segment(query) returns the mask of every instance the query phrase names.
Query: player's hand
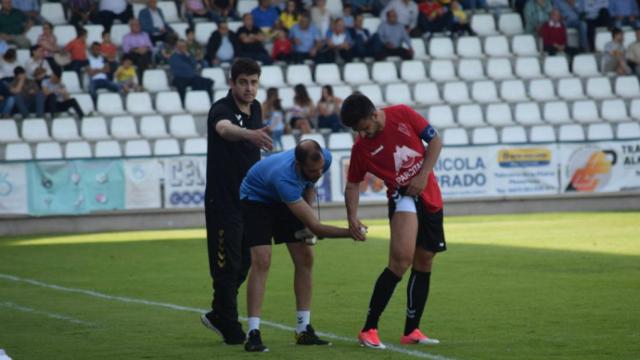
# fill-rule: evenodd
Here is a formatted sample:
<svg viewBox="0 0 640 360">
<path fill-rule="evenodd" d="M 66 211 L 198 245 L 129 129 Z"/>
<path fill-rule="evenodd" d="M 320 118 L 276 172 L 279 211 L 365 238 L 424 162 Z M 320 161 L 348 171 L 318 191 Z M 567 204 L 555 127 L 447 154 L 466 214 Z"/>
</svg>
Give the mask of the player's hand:
<svg viewBox="0 0 640 360">
<path fill-rule="evenodd" d="M 366 241 L 366 238 L 367 228 L 360 220 L 356 218 L 357 219 L 350 219 L 349 222 L 349 230 L 352 238 L 356 241 Z"/>
<path fill-rule="evenodd" d="M 428 172 L 425 176 L 420 173 L 418 175 L 411 179 L 407 187 L 405 195 L 413 197 L 419 195 L 423 191 L 427 184 L 428 178 Z"/>
<path fill-rule="evenodd" d="M 249 130 L 251 131 L 249 139 L 253 144 L 259 148 L 264 150 L 271 151 L 273 148 L 272 138 L 269 134 L 270 128 L 267 126 L 256 130 Z"/>
</svg>

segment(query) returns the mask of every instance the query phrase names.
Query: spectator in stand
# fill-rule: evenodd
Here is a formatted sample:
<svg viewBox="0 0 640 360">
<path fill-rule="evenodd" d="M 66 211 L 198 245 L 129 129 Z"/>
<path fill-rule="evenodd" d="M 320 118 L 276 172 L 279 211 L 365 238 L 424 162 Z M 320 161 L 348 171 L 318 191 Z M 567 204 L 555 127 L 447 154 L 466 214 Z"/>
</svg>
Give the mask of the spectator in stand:
<svg viewBox="0 0 640 360">
<path fill-rule="evenodd" d="M 317 106 L 318 114 L 318 126 L 320 129 L 325 128 L 331 129 L 332 132 L 339 132 L 343 129 L 339 114 L 342 103 L 342 99 L 333 95 L 333 89 L 331 85 L 326 85 L 322 87 L 322 94 Z"/>
<path fill-rule="evenodd" d="M 627 57 L 628 63 L 636 75 L 640 75 L 640 29 L 636 29 L 635 32 L 636 41 L 630 44 L 627 50 Z"/>
<path fill-rule="evenodd" d="M 81 25 L 85 25 L 91 23 L 98 23 L 98 14 L 95 0 L 69 0 L 68 4 L 70 12 L 70 16 L 69 23 L 77 27 Z"/>
<path fill-rule="evenodd" d="M 352 60 L 353 56 L 351 49 L 353 44 L 350 34 L 346 30 L 344 22 L 340 17 L 333 22 L 332 29 L 328 31 L 326 38 L 326 44 L 327 52 L 324 60 L 327 62 L 335 62 L 338 58 L 343 62 L 349 62 Z"/>
<path fill-rule="evenodd" d="M 223 19 L 226 19 L 230 17 L 236 17 L 236 13 L 235 10 L 236 4 L 235 0 L 211 0 L 211 8 L 215 15 L 216 14 L 219 20 L 215 22 L 217 22 Z"/>
<path fill-rule="evenodd" d="M 618 75 L 631 75 L 631 70 L 626 60 L 626 55 L 623 43 L 624 43 L 624 34 L 619 28 L 615 28 L 611 31 L 612 35 L 612 40 L 605 45 L 602 58 L 602 64 L 601 68 L 603 73 L 614 72 Z"/>
<path fill-rule="evenodd" d="M 529 33 L 537 34 L 541 26 L 548 21 L 552 8 L 551 0 L 531 0 L 524 6 L 525 31 Z"/>
<path fill-rule="evenodd" d="M 102 35 L 102 42 L 100 45 L 100 52 L 109 65 L 111 71 L 112 73 L 118 66 L 117 61 L 117 53 L 118 51 L 116 46 L 111 40 L 110 33 L 103 30 Z M 112 80 L 112 74 L 111 72 L 109 78 Z"/>
<path fill-rule="evenodd" d="M 154 45 L 155 45 L 157 41 L 165 41 L 167 34 L 174 32 L 173 30 L 165 20 L 162 9 L 157 7 L 157 0 L 148 0 L 147 6 L 141 10 L 138 16 L 142 31 L 146 32 L 150 37 Z"/>
<path fill-rule="evenodd" d="M 14 8 L 19 10 L 23 12 L 33 24 L 41 24 L 44 20 L 40 14 L 40 4 L 38 0 L 12 0 L 12 4 Z"/>
<path fill-rule="evenodd" d="M 124 94 L 131 92 L 141 91 L 142 89 L 138 81 L 135 67 L 131 58 L 126 55 L 124 55 L 121 60 L 121 65 L 117 69 L 114 74 L 114 78 L 116 83 L 120 86 Z"/>
<path fill-rule="evenodd" d="M 615 26 L 620 28 L 625 25 L 631 26 L 635 29 L 640 27 L 640 22 L 638 18 L 639 14 L 638 4 L 636 0 L 610 0 L 609 3 L 609 11 L 612 18 L 613 16 Z"/>
<path fill-rule="evenodd" d="M 77 72 L 80 79 L 82 79 L 81 72 L 84 67 L 88 65 L 87 50 L 86 40 L 87 38 L 87 31 L 81 27 L 77 29 L 77 37 L 73 40 L 68 43 L 63 49 L 70 54 L 71 62 L 65 68 L 65 70 L 72 70 Z"/>
<path fill-rule="evenodd" d="M 289 36 L 293 44 L 293 61 L 296 63 L 301 63 L 307 59 L 315 59 L 324 44 L 320 33 L 316 27 L 310 23 L 309 15 L 305 13 L 300 15 L 299 23 L 293 26 L 290 31 Z"/>
<path fill-rule="evenodd" d="M 577 51 L 573 48 L 567 47 L 567 32 L 566 28 L 562 22 L 562 18 L 560 13 L 557 9 L 553 9 L 551 13 L 549 21 L 540 27 L 539 33 L 541 38 L 542 38 L 544 51 L 551 55 L 561 54 L 566 53 L 573 56 Z"/>
<path fill-rule="evenodd" d="M 286 30 L 279 29 L 275 31 L 274 37 L 275 36 L 273 44 L 272 53 L 272 58 L 275 60 L 282 61 L 288 63 L 292 61 L 292 44 L 288 37 Z"/>
<path fill-rule="evenodd" d="M 167 65 L 172 55 L 174 54 L 176 45 L 179 38 L 176 33 L 170 33 L 167 37 L 166 41 L 160 44 L 155 55 L 155 63 L 158 65 Z"/>
<path fill-rule="evenodd" d="M 608 9 L 609 4 L 609 0 L 579 0 L 580 13 L 585 20 L 586 18 L 587 28 L 587 37 L 591 51 L 595 49 L 595 31 L 597 27 L 604 27 L 611 28 L 612 22 Z"/>
<path fill-rule="evenodd" d="M 326 33 L 330 30 L 331 24 L 331 17 L 329 12 L 326 6 L 326 0 L 315 0 L 315 6 L 312 7 L 310 12 L 311 16 L 311 21 L 313 25 L 317 28 L 320 33 L 321 37 L 324 37 Z"/>
<path fill-rule="evenodd" d="M 221 21 L 218 26 L 217 30 L 212 33 L 208 41 L 206 49 L 206 61 L 208 61 L 211 66 L 217 66 L 222 63 L 231 63 L 239 52 L 239 39 L 235 32 L 230 30 L 226 21 Z"/>
<path fill-rule="evenodd" d="M 470 36 L 474 36 L 476 35 L 470 27 L 468 20 L 467 15 L 458 0 L 451 0 L 450 7 L 453 18 L 452 19 L 452 24 L 451 28 L 452 32 L 452 36 L 455 35 L 461 36 L 466 33 Z"/>
<path fill-rule="evenodd" d="M 284 118 L 285 114 L 281 104 L 281 99 L 279 98 L 278 89 L 273 87 L 267 89 L 266 95 L 266 99 L 262 104 L 262 112 L 264 125 L 269 127 L 274 146 L 274 150 L 283 150 L 282 137 L 286 128 Z"/>
<path fill-rule="evenodd" d="M 57 39 L 53 32 L 53 24 L 46 22 L 42 26 L 42 33 L 38 36 L 37 43 L 43 50 L 43 54 L 45 58 L 49 63 L 51 68 L 58 67 L 54 60 L 53 56 L 56 52 L 61 51 L 57 43 Z"/>
<path fill-rule="evenodd" d="M 152 58 L 153 45 L 149 36 L 146 32 L 141 31 L 140 22 L 136 19 L 131 19 L 129 22 L 131 32 L 124 36 L 122 44 L 122 49 L 124 53 L 129 55 L 129 56 L 137 67 L 138 76 L 141 83 L 143 72 L 150 66 Z"/>
<path fill-rule="evenodd" d="M 100 44 L 96 42 L 91 44 L 90 51 L 88 58 L 88 65 L 86 68 L 86 72 L 90 79 L 89 92 L 94 102 L 97 102 L 97 89 L 106 89 L 113 92 L 120 92 L 121 88 L 120 86 L 108 78 L 108 74 L 112 71 L 107 63 L 100 53 Z"/>
<path fill-rule="evenodd" d="M 382 12 L 381 12 L 380 16 L 381 20 L 386 18 L 386 13 L 390 11 L 390 10 L 394 10 L 397 16 L 397 22 L 405 27 L 408 32 L 410 32 L 415 29 L 418 23 L 418 18 L 419 12 L 417 4 L 411 0 L 392 0 Z"/>
<path fill-rule="evenodd" d="M 578 30 L 580 49 L 582 51 L 588 51 L 589 47 L 589 44 L 587 36 L 587 24 L 581 17 L 580 10 L 578 6 L 578 0 L 554 0 L 554 6 L 560 11 L 564 25 L 568 28 L 572 28 Z"/>
<path fill-rule="evenodd" d="M 73 108 L 77 116 L 77 118 L 81 120 L 84 116 L 84 114 L 76 99 L 71 98 L 65 86 L 61 80 L 61 71 L 56 69 L 49 78 L 43 80 L 41 86 L 45 99 L 45 108 L 50 113 L 50 117 L 53 119 L 56 113 L 62 111 L 67 111 L 71 108 Z"/>
<path fill-rule="evenodd" d="M 5 82 L 9 82 L 13 81 L 14 77 L 14 70 L 18 67 L 22 65 L 18 63 L 17 58 L 16 50 L 13 48 L 9 48 L 5 53 L 2 58 L 0 62 L 0 79 Z"/>
<path fill-rule="evenodd" d="M 184 0 L 184 13 L 186 17 L 190 27 L 194 27 L 194 17 L 203 17 L 215 22 L 220 20 L 218 16 L 213 12 L 209 3 L 209 0 Z"/>
<path fill-rule="evenodd" d="M 255 27 L 262 29 L 270 29 L 274 28 L 277 22 L 279 17 L 279 13 L 276 7 L 271 5 L 271 0 L 259 0 L 259 5 L 251 11 L 251 13 Z"/>
<path fill-rule="evenodd" d="M 185 41 L 187 45 L 188 52 L 195 58 L 198 64 L 202 67 L 208 66 L 207 62 L 204 59 L 204 51 L 203 47 L 200 43 L 196 41 L 195 37 L 195 33 L 193 28 L 188 28 L 185 30 L 185 34 L 186 38 Z M 217 25 L 220 26 L 220 24 Z"/>
<path fill-rule="evenodd" d="M 15 97 L 13 93 L 12 94 L 7 85 L 4 81 L 0 81 L 0 109 L 1 113 L 0 116 L 3 118 L 11 117 L 12 112 L 15 105 Z"/>
<path fill-rule="evenodd" d="M 239 40 L 239 57 L 247 57 L 267 65 L 271 64 L 272 60 L 265 48 L 264 43 L 266 40 L 266 36 L 258 27 L 254 26 L 253 16 L 250 12 L 243 15 L 243 26 L 239 28 L 237 33 Z"/>
<path fill-rule="evenodd" d="M 41 119 L 44 115 L 45 103 L 45 98 L 44 94 L 34 80 L 29 79 L 24 69 L 20 65 L 14 69 L 14 78 L 9 87 L 10 91 L 15 97 L 15 104 L 18 108 L 23 118 L 28 118 L 30 112 L 35 111 L 37 117 Z"/>
<path fill-rule="evenodd" d="M 175 86 L 183 102 L 184 100 L 187 87 L 191 87 L 192 90 L 206 90 L 211 101 L 213 99 L 212 88 L 214 83 L 211 79 L 200 76 L 197 72 L 197 64 L 196 59 L 191 56 L 188 51 L 186 42 L 183 40 L 178 40 L 176 46 L 176 50 L 169 60 L 170 70 L 173 76 L 172 84 Z"/>
<path fill-rule="evenodd" d="M 362 58 L 373 55 L 371 43 L 372 37 L 368 29 L 363 27 L 364 18 L 364 14 L 356 14 L 354 21 L 354 27 L 349 30 L 351 37 L 353 41 L 352 53 L 354 57 Z"/>
<path fill-rule="evenodd" d="M 35 74 L 37 69 L 42 69 L 40 73 L 45 76 L 49 76 L 52 74 L 52 70 L 49 64 L 46 60 L 44 56 L 44 50 L 38 45 L 33 45 L 30 50 L 31 58 L 27 61 L 25 65 L 25 69 L 27 76 L 31 78 L 35 78 Z"/>
<path fill-rule="evenodd" d="M 288 115 L 291 128 L 300 130 L 304 134 L 311 133 L 312 127 L 315 121 L 315 108 L 312 101 L 309 96 L 306 88 L 303 84 L 299 84 L 294 87 L 294 104 Z"/>
<path fill-rule="evenodd" d="M 375 55 L 376 60 L 382 60 L 389 56 L 399 56 L 404 60 L 408 60 L 413 58 L 413 52 L 409 35 L 405 27 L 401 24 L 397 22 L 397 17 L 395 10 L 391 10 L 386 13 L 387 20 L 381 23 L 378 29 L 377 35 L 379 44 L 375 46 Z M 403 47 L 403 43 L 407 48 Z"/>
<path fill-rule="evenodd" d="M 26 35 L 26 33 L 31 26 L 31 22 L 25 14 L 21 11 L 19 9 L 13 8 L 11 0 L 1 0 L 2 7 L 0 10 L 0 38 L 11 44 L 14 44 L 20 48 L 30 48 L 30 42 Z"/>
<path fill-rule="evenodd" d="M 355 14 L 361 14 L 366 13 L 373 14 L 377 13 L 375 7 L 376 0 L 348 0 Z"/>
<path fill-rule="evenodd" d="M 355 21 L 352 11 L 352 6 L 347 3 L 343 5 L 343 10 L 342 19 L 346 28 L 349 29 L 354 27 L 354 19 Z"/>
<path fill-rule="evenodd" d="M 487 4 L 486 0 L 463 0 L 463 5 L 465 9 L 475 10 L 478 9 L 487 9 Z"/>
<path fill-rule="evenodd" d="M 282 11 L 279 17 L 279 26 L 280 28 L 288 30 L 296 24 L 298 23 L 299 15 L 297 8 L 296 2 L 292 0 L 287 1 L 286 10 Z"/>
<path fill-rule="evenodd" d="M 133 14 L 132 5 L 126 0 L 99 0 L 99 21 L 103 26 L 105 31 L 110 31 L 113 23 L 116 19 L 125 24 L 129 22 L 129 20 L 133 18 Z"/>
<path fill-rule="evenodd" d="M 442 32 L 451 28 L 453 21 L 453 13 L 450 11 L 439 2 L 435 0 L 423 0 L 418 6 L 420 12 L 418 16 L 418 27 L 420 32 L 426 33 L 429 38 L 431 37 L 433 33 Z"/>
</svg>

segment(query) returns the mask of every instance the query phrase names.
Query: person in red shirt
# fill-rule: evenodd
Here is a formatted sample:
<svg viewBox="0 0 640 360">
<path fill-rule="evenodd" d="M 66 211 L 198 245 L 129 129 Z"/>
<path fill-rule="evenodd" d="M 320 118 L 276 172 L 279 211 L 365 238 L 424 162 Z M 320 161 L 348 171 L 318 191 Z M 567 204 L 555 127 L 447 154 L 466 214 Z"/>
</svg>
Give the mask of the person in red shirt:
<svg viewBox="0 0 640 360">
<path fill-rule="evenodd" d="M 275 35 L 275 39 L 273 43 L 272 56 L 273 60 L 282 61 L 289 63 L 291 61 L 292 53 L 292 43 L 288 38 L 287 34 L 285 30 L 276 30 Z"/>
<path fill-rule="evenodd" d="M 566 53 L 572 55 L 576 53 L 577 49 L 567 47 L 567 33 L 565 25 L 562 22 L 562 18 L 560 13 L 557 9 L 553 9 L 550 15 L 550 19 L 540 27 L 539 32 L 543 42 L 544 51 L 551 55 Z"/>
<path fill-rule="evenodd" d="M 370 302 L 366 322 L 358 337 L 362 345 L 374 348 L 386 348 L 377 335 L 378 321 L 403 274 L 412 266 L 407 291 L 407 312 L 404 334 L 399 341 L 403 344 L 438 344 L 438 340 L 429 338 L 420 331 L 419 326 L 429 292 L 431 270 L 435 254 L 446 250 L 443 226 L 442 196 L 434 175 L 433 169 L 442 147 L 442 143 L 436 129 L 431 126 L 428 121 L 408 106 L 399 105 L 376 109 L 370 99 L 358 92 L 349 96 L 342 105 L 341 116 L 343 124 L 358 132 L 359 136 L 352 149 L 345 195 L 345 200 L 350 231 L 354 238 L 362 240 L 359 236 L 363 236 L 367 229 L 358 217 L 359 186 L 368 172 L 382 179 L 388 188 L 387 192 L 391 233 L 389 258 L 388 265 L 377 279 Z M 425 149 L 423 141 L 428 144 Z"/>
</svg>

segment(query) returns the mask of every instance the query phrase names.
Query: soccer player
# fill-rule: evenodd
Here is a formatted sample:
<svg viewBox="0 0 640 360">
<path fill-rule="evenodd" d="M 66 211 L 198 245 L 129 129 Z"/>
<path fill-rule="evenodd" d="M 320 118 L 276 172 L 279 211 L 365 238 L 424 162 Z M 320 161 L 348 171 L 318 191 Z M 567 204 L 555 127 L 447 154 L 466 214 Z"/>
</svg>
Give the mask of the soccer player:
<svg viewBox="0 0 640 360">
<path fill-rule="evenodd" d="M 352 237 L 348 229 L 321 224 L 313 211 L 312 205 L 316 199 L 315 184 L 331 165 L 331 154 L 326 150 L 321 149 L 318 143 L 312 140 L 303 140 L 294 149 L 270 156 L 260 161 L 250 169 L 240 188 L 246 235 L 251 249 L 251 270 L 247 284 L 248 336 L 244 349 L 251 352 L 269 351 L 262 341 L 259 329 L 261 310 L 272 250 L 272 236 L 276 244 L 286 244 L 295 268 L 294 283 L 297 311 L 296 343 L 300 345 L 328 345 L 329 343 L 319 338 L 310 323 L 310 311 L 312 288 L 313 249 L 306 243 L 304 234 L 307 229 L 317 236 L 330 237 Z M 364 234 L 359 233 L 355 240 L 365 240 Z"/>
<path fill-rule="evenodd" d="M 214 103 L 211 108 L 207 120 L 208 132 L 207 181 L 205 195 L 205 210 L 210 274 L 213 280 L 213 293 L 212 310 L 200 318 L 204 325 L 222 336 L 226 344 L 242 344 L 246 337 L 238 320 L 237 299 L 238 288 L 246 278 L 250 264 L 249 250 L 243 237 L 243 225 L 239 191 L 241 182 L 250 167 L 260 159 L 260 149 L 272 150 L 272 143 L 267 128 L 262 125 L 261 105 L 255 98 L 257 92 L 261 70 L 259 65 L 251 59 L 239 58 L 232 64 L 231 71 L 230 91 L 227 96 Z"/>
<path fill-rule="evenodd" d="M 365 324 L 358 337 L 363 346 L 381 349 L 385 348 L 378 335 L 378 321 L 403 274 L 411 267 L 407 291 L 407 309 L 404 333 L 400 340 L 401 344 L 438 344 L 438 340 L 427 337 L 418 329 L 428 295 L 434 254 L 446 250 L 443 225 L 442 200 L 440 190 L 432 170 L 442 147 L 438 132 L 421 116 L 408 106 L 400 105 L 377 109 L 367 97 L 356 92 L 345 100 L 341 109 L 341 118 L 344 124 L 360 134 L 352 149 L 345 196 L 349 226 L 352 235 L 358 234 L 363 225 L 358 217 L 359 185 L 368 171 L 383 180 L 388 189 L 388 203 L 391 233 L 388 265 L 379 276 L 374 287 Z M 425 150 L 424 141 L 428 144 Z"/>
</svg>

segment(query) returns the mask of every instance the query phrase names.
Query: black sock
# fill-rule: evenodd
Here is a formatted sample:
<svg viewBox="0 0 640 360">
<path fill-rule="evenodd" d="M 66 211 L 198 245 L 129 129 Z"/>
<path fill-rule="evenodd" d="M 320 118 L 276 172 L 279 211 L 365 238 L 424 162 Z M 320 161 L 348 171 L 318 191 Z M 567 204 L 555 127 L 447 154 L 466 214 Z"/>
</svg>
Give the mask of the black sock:
<svg viewBox="0 0 640 360">
<path fill-rule="evenodd" d="M 373 328 L 377 328 L 379 318 L 387 305 L 394 291 L 397 284 L 401 279 L 386 267 L 377 280 L 374 289 L 370 302 L 369 309 L 365 325 L 362 331 L 366 331 Z"/>
<path fill-rule="evenodd" d="M 425 308 L 429 292 L 431 272 L 420 272 L 412 269 L 407 288 L 407 310 L 404 335 L 411 333 L 414 329 L 419 328 L 420 321 Z"/>
</svg>

